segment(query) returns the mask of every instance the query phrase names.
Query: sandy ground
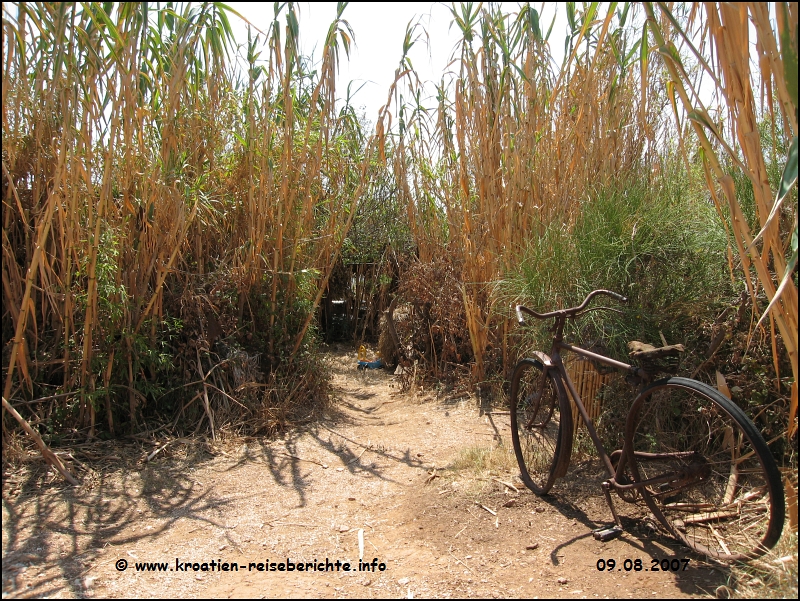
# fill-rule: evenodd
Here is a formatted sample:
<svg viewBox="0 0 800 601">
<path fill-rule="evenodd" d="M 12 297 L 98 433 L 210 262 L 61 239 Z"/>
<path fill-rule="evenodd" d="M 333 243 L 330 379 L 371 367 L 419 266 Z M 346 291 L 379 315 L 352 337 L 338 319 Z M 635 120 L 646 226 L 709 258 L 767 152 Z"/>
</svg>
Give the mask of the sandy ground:
<svg viewBox="0 0 800 601">
<path fill-rule="evenodd" d="M 663 598 L 710 596 L 729 577 L 724 567 L 713 566 L 652 529 L 640 509 L 620 503 L 627 533 L 608 543 L 595 541 L 590 530 L 611 520 L 600 486 L 603 474 L 598 461 L 576 462 L 546 499 L 529 493 L 517 478 L 506 412 L 488 412 L 470 395 L 447 395 L 418 390 L 401 394 L 395 377 L 384 371 L 357 372 L 355 352 L 340 351 L 329 356 L 338 398 L 325 419 L 292 431 L 279 440 L 245 439 L 222 445 L 176 443 L 148 463 L 143 459 L 153 447 L 142 447 L 134 454 L 114 451 L 113 445 L 87 449 L 75 471 L 83 480 L 81 488 L 67 487 L 35 461 L 3 477 L 3 598 L 38 597 L 235 597 L 482 597 Z M 666 558 L 681 571 L 654 571 Z"/>
</svg>

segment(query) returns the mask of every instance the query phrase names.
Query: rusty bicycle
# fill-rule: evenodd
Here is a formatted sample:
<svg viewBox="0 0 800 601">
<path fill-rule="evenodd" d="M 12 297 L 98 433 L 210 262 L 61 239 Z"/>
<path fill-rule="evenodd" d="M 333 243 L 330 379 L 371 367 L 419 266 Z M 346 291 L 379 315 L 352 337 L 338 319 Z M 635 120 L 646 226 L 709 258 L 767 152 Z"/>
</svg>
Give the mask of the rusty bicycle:
<svg viewBox="0 0 800 601">
<path fill-rule="evenodd" d="M 781 534 L 785 516 L 784 495 L 779 471 L 769 448 L 755 425 L 738 406 L 715 389 L 697 380 L 671 376 L 655 379 L 661 374 L 673 371 L 668 364 L 684 349 L 680 344 L 657 348 L 639 343 L 628 344 L 638 365 L 630 365 L 564 342 L 563 333 L 565 323 L 593 310 L 622 311 L 604 306 L 588 307 L 593 299 L 602 294 L 624 303 L 628 299 L 610 290 L 594 290 L 579 306 L 540 314 L 519 304 L 516 309 L 520 325 L 526 325 L 524 313 L 540 320 L 554 319 L 552 346 L 548 355 L 539 351 L 517 363 L 512 374 L 510 398 L 512 440 L 523 483 L 540 496 L 548 493 L 556 479 L 565 475 L 571 459 L 575 421 L 572 406 L 583 421 L 608 476 L 601 486 L 616 525 L 595 530 L 595 537 L 604 540 L 623 532 L 611 493 L 629 503 L 644 503 L 669 534 L 699 553 L 721 560 L 745 560 L 760 556 L 775 545 Z M 562 360 L 564 350 L 625 373 L 627 380 L 639 388 L 626 417 L 622 446 L 608 454 Z"/>
</svg>

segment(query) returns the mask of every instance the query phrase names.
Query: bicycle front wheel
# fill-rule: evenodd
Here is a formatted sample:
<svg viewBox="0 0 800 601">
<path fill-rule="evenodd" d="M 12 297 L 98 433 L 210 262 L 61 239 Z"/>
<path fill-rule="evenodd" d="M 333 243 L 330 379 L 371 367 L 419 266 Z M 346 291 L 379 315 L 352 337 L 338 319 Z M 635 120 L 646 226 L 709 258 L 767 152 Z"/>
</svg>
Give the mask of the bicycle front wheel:
<svg viewBox="0 0 800 601">
<path fill-rule="evenodd" d="M 522 479 L 526 486 L 539 495 L 547 494 L 557 477 L 563 475 L 569 463 L 572 440 L 572 417 L 570 407 L 560 378 L 551 371 L 544 374 L 542 362 L 532 359 L 522 359 L 515 367 L 511 381 L 511 420 L 512 440 Z"/>
<path fill-rule="evenodd" d="M 711 557 L 726 560 L 743 560 L 759 556 L 775 545 L 780 536 L 784 520 L 784 498 L 779 471 L 764 440 L 753 423 L 738 406 L 714 389 L 702 383 L 684 378 L 672 377 L 654 382 L 639 395 L 631 408 L 626 427 L 627 456 L 633 456 L 631 469 L 636 482 L 651 481 L 640 490 L 648 506 L 670 533 L 692 549 Z"/>
</svg>

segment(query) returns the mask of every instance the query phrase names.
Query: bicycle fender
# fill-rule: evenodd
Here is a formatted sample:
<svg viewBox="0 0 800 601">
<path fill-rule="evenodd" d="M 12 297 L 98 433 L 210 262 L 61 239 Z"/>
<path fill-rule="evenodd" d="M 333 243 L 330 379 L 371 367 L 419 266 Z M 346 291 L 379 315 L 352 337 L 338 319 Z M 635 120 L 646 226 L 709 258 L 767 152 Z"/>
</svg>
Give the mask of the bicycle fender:
<svg viewBox="0 0 800 601">
<path fill-rule="evenodd" d="M 551 358 L 546 354 L 542 352 L 538 351 L 534 351 L 533 354 L 537 360 L 538 359 L 541 362 L 543 366 L 550 368 L 554 368 L 555 367 L 552 362 Z"/>
</svg>

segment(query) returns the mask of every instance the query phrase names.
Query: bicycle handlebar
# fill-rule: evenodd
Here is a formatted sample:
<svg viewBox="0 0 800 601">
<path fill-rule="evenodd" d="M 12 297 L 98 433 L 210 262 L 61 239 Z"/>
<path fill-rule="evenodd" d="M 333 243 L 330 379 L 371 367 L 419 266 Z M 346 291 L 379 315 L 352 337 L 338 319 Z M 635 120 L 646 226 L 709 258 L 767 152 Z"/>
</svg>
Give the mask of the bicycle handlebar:
<svg viewBox="0 0 800 601">
<path fill-rule="evenodd" d="M 525 320 L 522 313 L 526 313 L 538 319 L 545 319 L 562 316 L 574 317 L 584 310 L 593 297 L 601 294 L 609 296 L 621 302 L 627 302 L 627 298 L 615 292 L 607 290 L 601 289 L 592 291 L 579 306 L 574 307 L 541 314 L 521 305 L 516 305 L 516 311 L 520 325 L 525 325 Z"/>
</svg>

